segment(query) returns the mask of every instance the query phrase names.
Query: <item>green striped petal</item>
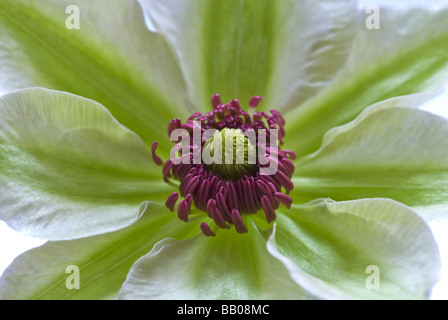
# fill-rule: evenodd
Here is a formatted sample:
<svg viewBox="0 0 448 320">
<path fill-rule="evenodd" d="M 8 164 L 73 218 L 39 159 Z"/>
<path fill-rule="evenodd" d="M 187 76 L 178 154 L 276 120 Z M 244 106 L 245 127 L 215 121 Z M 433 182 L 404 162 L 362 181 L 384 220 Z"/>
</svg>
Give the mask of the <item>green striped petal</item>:
<svg viewBox="0 0 448 320">
<path fill-rule="evenodd" d="M 124 299 L 212 299 L 290 299 L 309 298 L 310 296 L 292 281 L 285 267 L 268 253 L 266 249 L 266 241 L 258 230 L 251 224 L 246 224 L 249 230 L 247 234 L 239 235 L 233 230 L 219 230 L 214 238 L 209 238 L 201 234 L 194 238 L 182 241 L 171 239 L 165 239 L 155 245 L 152 251 L 137 261 L 132 268 L 119 294 L 119 298 Z"/>
<path fill-rule="evenodd" d="M 39 247 L 26 252 L 15 259 L 0 278 L 0 299 L 41 300 L 91 300 L 116 298 L 119 290 L 126 278 L 127 274 L 133 263 L 143 255 L 150 251 L 156 242 L 168 235 L 181 239 L 191 236 L 192 228 L 186 228 L 186 224 L 181 222 L 164 207 L 153 203 L 147 203 L 148 209 L 142 217 L 134 224 L 118 231 L 80 239 L 64 241 L 50 241 Z M 195 232 L 200 232 L 198 227 Z"/>
<path fill-rule="evenodd" d="M 289 0 L 278 1 L 264 0 L 188 0 L 184 1 L 168 0 L 140 0 L 157 29 L 165 34 L 175 49 L 187 81 L 190 98 L 197 109 L 207 110 L 211 94 L 220 93 L 225 101 L 238 98 L 245 106 L 252 95 L 263 95 L 266 99 L 260 107 L 282 109 L 296 105 L 312 96 L 326 85 L 345 61 L 354 32 L 356 17 L 356 2 L 348 0 L 328 1 L 304 0 L 297 1 Z"/>
<path fill-rule="evenodd" d="M 359 12 L 359 27 L 347 63 L 331 84 L 312 99 L 287 113 L 286 118 L 291 120 L 287 123 L 287 133 L 284 144 L 301 156 L 317 150 L 325 133 L 332 128 L 346 123 L 352 120 L 364 109 L 372 104 L 392 97 L 433 90 L 445 84 L 448 78 L 448 8 L 438 10 L 421 8 L 405 9 L 381 7 L 379 13 L 380 29 L 366 29 L 366 21 L 370 15 L 363 11 Z"/>
<path fill-rule="evenodd" d="M 186 91 L 182 75 L 170 48 L 159 34 L 149 32 L 146 27 L 143 13 L 137 1 L 118 0 L 114 1 L 99 0 L 3 0 L 0 3 L 0 91 L 6 92 L 27 87 L 42 87 L 69 92 L 95 100 L 107 107 L 120 122 L 138 134 L 149 146 L 155 139 L 168 141 L 165 127 L 172 118 L 187 115 Z M 70 29 L 74 23 L 76 12 L 79 12 L 79 29 Z"/>
<path fill-rule="evenodd" d="M 104 107 L 94 101 L 66 93 L 35 88 L 23 90 L 0 96 L 0 218 L 13 228 L 31 236 L 47 239 L 67 239 L 116 230 L 134 222 L 146 207 L 139 205 L 146 200 L 155 200 L 167 194 L 170 189 L 159 178 L 161 169 L 152 162 L 150 151 L 136 134 L 119 124 Z"/>
<path fill-rule="evenodd" d="M 376 197 L 391 198 L 414 208 L 427 219 L 447 219 L 448 195 L 448 120 L 423 110 L 417 109 L 431 95 L 418 94 L 392 99 L 379 103 L 368 108 L 353 122 L 329 131 L 325 136 L 322 147 L 315 153 L 303 158 L 296 163 L 295 187 L 294 194 L 303 198 L 314 199 L 318 197 L 330 197 L 336 200 L 345 200 Z"/>
<path fill-rule="evenodd" d="M 296 283 L 315 296 L 326 299 L 428 299 L 432 287 L 438 280 L 440 269 L 440 259 L 437 245 L 430 229 L 418 215 L 406 206 L 388 199 L 364 199 L 352 201 L 338 202 L 331 200 L 319 199 L 304 205 L 295 205 L 288 211 L 280 212 L 276 221 L 277 227 L 268 240 L 268 249 L 270 253 L 284 263 Z"/>
</svg>

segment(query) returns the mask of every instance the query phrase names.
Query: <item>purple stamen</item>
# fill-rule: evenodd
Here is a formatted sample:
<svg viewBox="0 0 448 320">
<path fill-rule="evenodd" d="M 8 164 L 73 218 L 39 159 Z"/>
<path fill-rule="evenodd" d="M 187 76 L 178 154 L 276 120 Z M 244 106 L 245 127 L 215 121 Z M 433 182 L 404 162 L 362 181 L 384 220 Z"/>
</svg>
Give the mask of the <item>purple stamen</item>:
<svg viewBox="0 0 448 320">
<path fill-rule="evenodd" d="M 236 231 L 241 234 L 243 233 L 247 233 L 248 231 L 243 221 L 240 213 L 235 209 L 233 209 L 232 212 L 231 217 Z"/>
<path fill-rule="evenodd" d="M 283 150 L 283 152 L 287 155 L 289 159 L 294 160 L 298 157 L 297 156 L 295 152 L 288 150 Z"/>
<path fill-rule="evenodd" d="M 212 231 L 207 223 L 204 222 L 200 224 L 200 228 L 201 230 L 205 236 L 214 237 L 216 236 L 214 232 Z"/>
<path fill-rule="evenodd" d="M 230 228 L 226 223 L 222 216 L 220 211 L 219 210 L 216 206 L 216 204 L 212 206 L 211 207 L 210 212 L 211 210 L 211 216 L 215 223 L 221 228 L 225 229 L 229 229 Z"/>
<path fill-rule="evenodd" d="M 193 202 L 193 198 L 191 194 L 187 194 L 185 197 L 186 202 L 187 200 L 187 202 L 190 209 Z"/>
<path fill-rule="evenodd" d="M 166 183 L 168 183 L 168 178 L 172 177 L 171 176 L 170 170 L 171 170 L 173 166 L 173 162 L 172 164 L 171 160 L 167 160 L 164 165 L 162 170 L 163 174 L 163 178 Z"/>
<path fill-rule="evenodd" d="M 159 165 L 159 166 L 163 164 L 163 162 L 160 157 L 156 154 L 156 149 L 158 145 L 158 142 L 156 141 L 154 141 L 151 148 L 152 156 L 153 161 L 157 164 L 155 165 Z"/>
<path fill-rule="evenodd" d="M 216 195 L 216 199 L 217 205 L 225 220 L 229 222 L 231 221 L 231 214 L 229 210 L 224 196 L 223 193 L 219 193 Z"/>
<path fill-rule="evenodd" d="M 274 117 L 279 120 L 282 125 L 284 126 L 286 123 L 285 119 L 284 118 L 281 114 L 281 113 L 273 109 L 270 110 L 270 111 L 273 116 Z"/>
<path fill-rule="evenodd" d="M 188 216 L 190 212 L 190 207 L 187 200 L 181 200 L 178 207 L 178 218 L 183 221 L 188 222 Z"/>
<path fill-rule="evenodd" d="M 165 203 L 165 205 L 172 213 L 174 210 L 174 208 L 179 196 L 177 192 L 174 192 L 168 197 Z"/>
<path fill-rule="evenodd" d="M 261 102 L 264 98 L 260 96 L 254 96 L 250 99 L 249 103 L 249 107 L 254 108 L 256 108 L 260 102 L 260 100 Z"/>
<path fill-rule="evenodd" d="M 178 118 L 176 119 L 174 119 L 169 122 L 167 130 L 168 132 L 168 136 L 171 136 L 172 131 L 173 131 L 182 127 L 182 124 L 180 119 Z"/>
<path fill-rule="evenodd" d="M 293 199 L 289 196 L 279 192 L 275 192 L 277 193 L 274 193 L 274 198 L 285 205 L 289 210 L 293 201 Z"/>
<path fill-rule="evenodd" d="M 273 207 L 272 206 L 270 201 L 267 196 L 262 196 L 261 199 L 262 206 L 265 213 L 266 218 L 268 223 L 269 223 L 275 220 L 276 219 L 276 215 Z"/>
<path fill-rule="evenodd" d="M 290 191 L 294 189 L 294 186 L 292 182 L 284 173 L 279 170 L 275 176 L 276 180 L 284 187 L 287 193 L 288 195 Z"/>
<path fill-rule="evenodd" d="M 296 154 L 288 150 L 282 150 L 276 146 L 271 148 L 270 140 L 274 133 L 270 131 L 276 129 L 278 134 L 276 138 L 282 145 L 285 134 L 285 120 L 281 113 L 270 109 L 270 113 L 253 111 L 249 112 L 244 111 L 239 101 L 235 99 L 223 104 L 219 94 L 214 94 L 211 99 L 213 110 L 204 114 L 199 112 L 193 113 L 183 125 L 179 118 L 169 122 L 168 127 L 169 136 L 175 129 L 183 128 L 191 134 L 195 132 L 200 128 L 201 144 L 197 145 L 193 144 L 193 137 L 189 137 L 190 145 L 188 151 L 175 161 L 167 160 L 163 166 L 162 172 L 164 181 L 169 182 L 170 177 L 179 181 L 179 194 L 175 192 L 168 197 L 164 205 L 173 212 L 180 194 L 184 199 L 180 201 L 177 210 L 179 219 L 187 222 L 193 203 L 197 209 L 207 213 L 219 228 L 229 229 L 231 224 L 239 234 L 248 232 L 241 214 L 253 214 L 262 208 L 269 223 L 276 219 L 275 211 L 281 203 L 290 209 L 292 202 L 292 198 L 281 191 L 288 193 L 295 187 L 291 180 L 295 169 L 291 160 L 296 159 Z M 259 141 L 257 136 L 255 141 L 258 152 L 263 152 L 268 162 L 257 162 L 254 166 L 255 171 L 242 173 L 238 170 L 235 177 L 225 179 L 220 175 L 224 172 L 213 172 L 213 168 L 201 163 L 192 162 L 196 155 L 201 153 L 208 138 L 205 134 L 206 129 L 239 129 L 243 132 L 265 132 L 267 138 Z M 153 161 L 158 165 L 162 165 L 162 159 L 155 153 L 158 143 L 154 142 L 151 148 Z M 207 236 L 215 236 L 209 225 L 205 222 L 200 225 L 201 232 Z M 259 96 L 253 96 L 249 102 L 249 108 L 256 108 L 264 98 Z M 257 166 L 261 168 L 277 168 L 277 171 L 269 175 L 257 170 Z M 231 166 L 224 170 L 234 170 Z"/>
<path fill-rule="evenodd" d="M 221 106 L 221 99 L 219 94 L 216 94 L 212 96 L 211 101 L 213 108 L 216 109 L 220 104 Z"/>
<path fill-rule="evenodd" d="M 241 106 L 239 102 L 239 100 L 235 99 L 230 101 L 230 105 L 238 110 L 241 110 Z"/>
<path fill-rule="evenodd" d="M 185 194 L 192 194 L 194 192 L 200 181 L 199 178 L 200 180 L 199 176 L 195 176 L 190 180 L 189 180 L 184 190 Z"/>
<path fill-rule="evenodd" d="M 295 168 L 294 164 L 287 158 L 286 157 L 281 159 L 281 163 L 286 167 L 291 174 L 291 176 L 294 174 Z"/>
<path fill-rule="evenodd" d="M 272 207 L 275 209 L 277 209 L 279 206 L 279 201 L 274 198 L 274 194 L 278 191 L 277 190 L 273 184 L 269 182 L 267 185 L 268 190 L 269 188 L 269 193 L 266 194 L 271 202 Z"/>
</svg>

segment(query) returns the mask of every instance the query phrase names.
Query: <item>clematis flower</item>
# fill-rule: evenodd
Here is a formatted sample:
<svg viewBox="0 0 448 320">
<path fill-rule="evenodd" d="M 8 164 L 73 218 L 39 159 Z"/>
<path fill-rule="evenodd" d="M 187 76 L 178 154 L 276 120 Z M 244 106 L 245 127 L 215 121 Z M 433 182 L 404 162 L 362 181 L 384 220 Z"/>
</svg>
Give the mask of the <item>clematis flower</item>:
<svg viewBox="0 0 448 320">
<path fill-rule="evenodd" d="M 312 298 L 335 299 L 427 299 L 440 271 L 439 251 L 427 222 L 446 218 L 448 201 L 448 120 L 420 109 L 446 82 L 448 71 L 448 9 L 380 9 L 381 29 L 366 29 L 367 13 L 358 10 L 355 1 L 183 0 L 114 0 L 1 0 L 0 5 L 0 91 L 6 92 L 0 99 L 0 218 L 17 231 L 50 241 L 17 257 L 0 279 L 0 299 L 293 299 Z M 233 129 L 223 118 L 230 115 L 245 125 L 257 120 L 267 129 L 280 130 L 280 175 L 269 182 L 254 182 L 261 165 L 244 169 L 207 167 L 187 174 L 170 163 L 173 144 L 167 133 L 196 119 L 202 124 L 222 121 L 220 131 Z M 66 285 L 73 266 L 79 270 L 79 287 Z M 75 7 L 79 9 L 79 28 L 67 28 L 67 19 L 77 19 Z M 202 181 L 223 179 L 214 191 Z M 246 179 L 234 196 L 231 181 Z M 241 137 L 243 152 L 251 146 Z M 228 108 L 232 103 L 237 107 L 231 115 Z M 209 119 L 200 118 L 214 110 Z"/>
</svg>

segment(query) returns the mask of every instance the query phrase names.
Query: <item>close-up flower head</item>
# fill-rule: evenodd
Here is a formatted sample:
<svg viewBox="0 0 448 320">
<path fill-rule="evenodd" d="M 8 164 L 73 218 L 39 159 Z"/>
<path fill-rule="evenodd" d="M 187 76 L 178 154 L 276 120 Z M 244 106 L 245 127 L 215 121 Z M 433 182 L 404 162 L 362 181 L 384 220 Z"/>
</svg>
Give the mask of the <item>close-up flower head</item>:
<svg viewBox="0 0 448 320">
<path fill-rule="evenodd" d="M 0 276 L 0 300 L 118 299 L 153 300 L 429 299 L 443 272 L 441 253 L 431 226 L 448 221 L 448 118 L 424 109 L 427 104 L 443 96 L 448 84 L 448 5 L 364 6 L 353 0 L 0 0 L 0 220 L 22 235 L 44 240 L 43 244 L 19 254 Z"/>
</svg>

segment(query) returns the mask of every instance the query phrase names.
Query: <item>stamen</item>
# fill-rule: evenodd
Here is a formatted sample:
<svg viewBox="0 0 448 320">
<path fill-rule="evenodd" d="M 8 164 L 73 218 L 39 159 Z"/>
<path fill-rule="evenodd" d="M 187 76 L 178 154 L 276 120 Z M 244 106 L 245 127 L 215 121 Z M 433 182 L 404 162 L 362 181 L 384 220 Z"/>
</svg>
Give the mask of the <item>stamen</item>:
<svg viewBox="0 0 448 320">
<path fill-rule="evenodd" d="M 287 155 L 289 159 L 294 160 L 298 157 L 297 156 L 295 152 L 288 150 L 283 150 L 283 152 Z"/>
<path fill-rule="evenodd" d="M 236 99 L 232 100 L 231 99 L 230 104 L 231 106 L 236 108 L 237 110 L 241 110 L 241 106 L 238 100 Z"/>
<path fill-rule="evenodd" d="M 180 202 L 178 208 L 178 218 L 183 221 L 188 222 L 188 218 L 190 211 L 190 206 L 188 202 L 189 201 L 183 200 L 181 201 Z"/>
<path fill-rule="evenodd" d="M 220 211 L 219 210 L 216 206 L 216 202 L 211 208 L 210 210 L 211 212 L 211 216 L 215 223 L 221 228 L 225 229 L 229 229 L 230 228 L 226 223 L 222 216 Z"/>
<path fill-rule="evenodd" d="M 284 118 L 281 114 L 281 113 L 273 109 L 270 110 L 270 111 L 273 116 L 274 117 L 279 120 L 282 125 L 284 126 L 286 123 L 285 119 Z"/>
<path fill-rule="evenodd" d="M 214 232 L 212 231 L 207 223 L 204 222 L 200 224 L 200 228 L 203 233 L 205 236 L 214 237 L 216 236 Z"/>
<path fill-rule="evenodd" d="M 289 209 L 291 208 L 291 205 L 293 201 L 293 199 L 289 196 L 279 192 L 275 192 L 277 193 L 274 193 L 274 198 L 278 200 L 278 201 L 282 203 Z"/>
<path fill-rule="evenodd" d="M 211 101 L 213 108 L 216 109 L 220 104 L 221 106 L 221 99 L 219 94 L 216 94 L 212 96 Z"/>
<path fill-rule="evenodd" d="M 216 199 L 217 205 L 224 218 L 227 222 L 231 222 L 231 212 L 230 212 L 228 207 L 224 196 L 221 192 L 217 194 Z"/>
<path fill-rule="evenodd" d="M 158 142 L 156 141 L 154 141 L 151 148 L 152 156 L 153 161 L 157 164 L 155 165 L 159 165 L 159 166 L 163 164 L 163 162 L 160 157 L 156 154 L 156 149 L 158 145 Z"/>
<path fill-rule="evenodd" d="M 249 101 L 250 112 L 243 111 L 240 101 L 235 99 L 223 104 L 219 93 L 211 97 L 212 110 L 205 114 L 198 112 L 192 114 L 183 125 L 179 118 L 170 121 L 167 130 L 169 135 L 176 129 L 184 129 L 188 131 L 176 143 L 189 141 L 190 145 L 175 149 L 179 155 L 176 161 L 170 159 L 165 162 L 162 169 L 163 178 L 166 183 L 172 178 L 179 181 L 179 193 L 174 192 L 167 199 L 165 205 L 170 211 L 174 211 L 179 195 L 185 198 L 178 203 L 177 212 L 179 219 L 188 222 L 192 204 L 199 210 L 204 211 L 220 229 L 228 229 L 233 225 L 238 233 L 248 232 L 241 214 L 253 214 L 262 209 L 269 223 L 276 219 L 276 211 L 281 203 L 290 209 L 293 199 L 285 193 L 293 191 L 294 185 L 291 180 L 295 169 L 293 161 L 297 157 L 293 151 L 279 149 L 276 144 L 272 146 L 270 139 L 275 136 L 271 130 L 276 130 L 275 138 L 282 144 L 285 133 L 285 118 L 277 110 L 270 110 L 270 114 L 263 111 L 258 112 L 254 110 L 264 97 L 254 96 Z M 204 222 L 199 225 L 204 236 L 215 236 L 209 225 Z M 163 162 L 155 152 L 158 144 L 154 142 L 151 149 L 154 162 L 160 166 Z M 198 154 L 203 156 L 207 150 L 212 161 L 192 162 Z M 200 144 L 196 144 L 194 137 L 195 132 L 200 132 Z M 261 140 L 255 133 L 262 131 L 267 135 Z M 207 129 L 217 129 L 216 133 L 206 136 Z M 264 169 L 276 168 L 276 171 L 267 173 Z M 262 159 L 255 158 L 260 154 L 265 156 Z"/>
<path fill-rule="evenodd" d="M 234 209 L 232 211 L 232 215 L 231 215 L 233 223 L 237 232 L 241 234 L 242 233 L 247 233 L 248 231 L 246 227 L 238 210 Z"/>
<path fill-rule="evenodd" d="M 178 118 L 176 119 L 174 119 L 169 122 L 167 130 L 168 131 L 168 135 L 170 138 L 172 131 L 173 131 L 182 127 L 182 124 L 180 119 Z"/>
<path fill-rule="evenodd" d="M 267 221 L 269 223 L 275 220 L 276 219 L 276 215 L 274 210 L 267 196 L 262 196 L 261 201 L 263 209 L 264 210 Z"/>
<path fill-rule="evenodd" d="M 200 181 L 199 180 L 199 176 L 195 176 L 190 180 L 189 180 L 185 188 L 184 194 L 192 194 L 194 192 Z"/>
<path fill-rule="evenodd" d="M 174 210 L 174 208 L 179 196 L 177 192 L 174 192 L 168 197 L 165 203 L 165 205 L 172 213 Z"/>
<path fill-rule="evenodd" d="M 279 207 L 279 202 L 274 196 L 277 191 L 275 187 L 272 183 L 268 183 L 267 186 L 270 192 L 269 193 L 269 199 L 273 208 L 276 209 Z"/>
<path fill-rule="evenodd" d="M 185 197 L 185 199 L 187 202 L 189 207 L 191 208 L 191 206 L 193 202 L 193 198 L 191 194 L 187 194 Z"/>
<path fill-rule="evenodd" d="M 292 182 L 283 172 L 280 171 L 279 170 L 275 176 L 276 180 L 284 187 L 287 193 L 288 195 L 290 191 L 294 189 L 294 186 Z"/>
<path fill-rule="evenodd" d="M 264 98 L 260 96 L 254 96 L 250 99 L 249 103 L 249 107 L 254 108 L 256 108 L 260 102 L 260 100 L 261 102 Z"/>
<path fill-rule="evenodd" d="M 168 178 L 172 177 L 171 176 L 170 170 L 173 168 L 173 162 L 172 164 L 171 160 L 167 160 L 164 165 L 162 170 L 163 174 L 163 178 L 166 183 L 168 183 Z"/>
<path fill-rule="evenodd" d="M 290 172 L 291 176 L 291 178 L 294 173 L 295 169 L 295 168 L 294 164 L 287 158 L 282 158 L 281 161 L 282 164 L 286 167 L 289 172 Z"/>
</svg>

